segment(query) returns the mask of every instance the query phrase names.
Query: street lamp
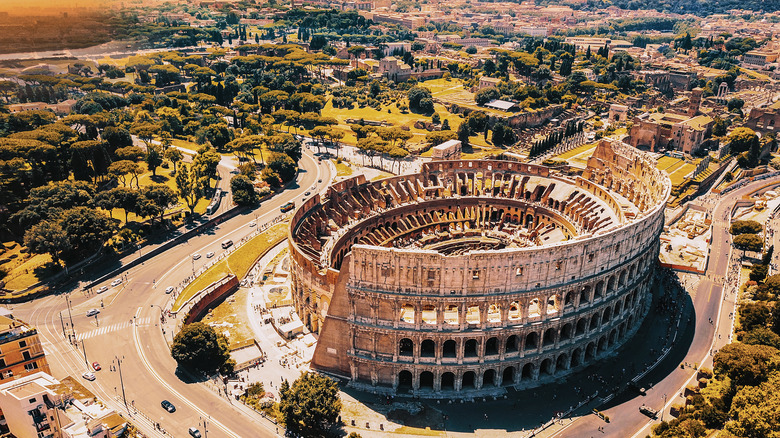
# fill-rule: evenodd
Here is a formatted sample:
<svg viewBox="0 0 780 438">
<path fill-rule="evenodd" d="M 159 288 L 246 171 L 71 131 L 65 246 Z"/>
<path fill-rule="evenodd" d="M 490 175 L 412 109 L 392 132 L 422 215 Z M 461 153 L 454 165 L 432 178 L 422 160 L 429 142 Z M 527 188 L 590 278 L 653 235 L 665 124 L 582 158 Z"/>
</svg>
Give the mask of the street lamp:
<svg viewBox="0 0 780 438">
<path fill-rule="evenodd" d="M 204 438 L 207 438 L 207 421 L 205 418 L 201 417 L 199 418 L 202 420 L 202 424 L 204 429 Z"/>
<path fill-rule="evenodd" d="M 115 360 L 117 364 L 117 367 L 119 371 L 120 378 L 120 382 L 123 394 L 123 401 L 129 414 L 129 408 L 127 405 L 125 389 L 123 382 L 123 378 L 121 368 L 121 359 L 120 359 L 116 356 L 115 355 Z M 124 360 L 124 355 L 123 358 Z"/>
<path fill-rule="evenodd" d="M 661 417 L 660 421 L 663 422 L 663 417 L 666 403 L 667 395 L 665 392 L 663 395 L 664 403 L 662 407 L 661 413 Z"/>
</svg>

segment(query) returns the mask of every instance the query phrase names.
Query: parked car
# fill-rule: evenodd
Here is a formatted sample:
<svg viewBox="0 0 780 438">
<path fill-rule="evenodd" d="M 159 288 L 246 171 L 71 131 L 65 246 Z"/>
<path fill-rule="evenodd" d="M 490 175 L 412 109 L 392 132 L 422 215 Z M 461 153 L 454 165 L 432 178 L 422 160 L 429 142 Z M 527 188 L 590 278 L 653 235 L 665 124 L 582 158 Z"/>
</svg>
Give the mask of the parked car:
<svg viewBox="0 0 780 438">
<path fill-rule="evenodd" d="M 89 381 L 93 381 L 97 378 L 96 377 L 93 373 L 88 371 L 83 374 L 82 375 L 83 378 Z"/>
<path fill-rule="evenodd" d="M 258 223 L 254 220 L 250 222 L 249 225 L 251 227 L 255 227 L 257 224 Z"/>
<path fill-rule="evenodd" d="M 216 254 L 213 252 L 207 252 L 206 255 L 207 258 L 211 258 Z"/>
<path fill-rule="evenodd" d="M 312 193 L 310 191 L 306 191 L 304 194 L 304 196 L 308 196 Z"/>
<path fill-rule="evenodd" d="M 111 286 L 114 287 L 120 285 L 122 283 L 122 279 L 120 278 L 118 278 L 111 282 Z"/>
<path fill-rule="evenodd" d="M 172 293 L 174 291 L 174 287 L 172 286 L 170 286 L 165 289 L 165 293 L 168 294 Z"/>
<path fill-rule="evenodd" d="M 99 288 L 96 291 L 97 294 L 101 294 L 107 291 L 108 290 L 108 286 L 103 286 Z"/>
<path fill-rule="evenodd" d="M 654 419 L 658 417 L 657 416 L 658 411 L 654 409 L 644 405 L 643 405 L 639 407 L 639 411 L 643 414 L 649 417 Z"/>
<path fill-rule="evenodd" d="M 161 403 L 161 405 L 164 409 L 170 413 L 172 413 L 176 411 L 176 409 L 174 405 L 169 401 L 167 400 L 163 400 Z"/>
<path fill-rule="evenodd" d="M 201 255 L 198 253 L 196 253 L 192 255 L 192 258 L 195 260 L 197 260 L 201 258 Z"/>
<path fill-rule="evenodd" d="M 100 313 L 100 310 L 95 308 L 91 309 L 90 309 L 86 312 L 86 316 L 89 317 L 94 316 Z"/>
<path fill-rule="evenodd" d="M 191 427 L 188 429 L 188 433 L 194 438 L 201 438 L 202 436 L 199 430 L 198 429 L 194 427 Z"/>
<path fill-rule="evenodd" d="M 93 362 L 92 364 L 92 368 L 96 371 L 100 371 L 102 369 L 99 363 L 97 362 Z"/>
</svg>

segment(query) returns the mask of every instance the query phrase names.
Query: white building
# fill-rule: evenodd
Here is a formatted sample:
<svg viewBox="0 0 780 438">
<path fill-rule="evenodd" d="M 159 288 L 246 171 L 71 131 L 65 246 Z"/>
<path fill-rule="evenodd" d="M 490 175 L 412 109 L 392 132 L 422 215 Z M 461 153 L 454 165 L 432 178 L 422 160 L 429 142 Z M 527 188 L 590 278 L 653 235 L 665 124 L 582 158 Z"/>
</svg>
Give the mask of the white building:
<svg viewBox="0 0 780 438">
<path fill-rule="evenodd" d="M 453 139 L 436 146 L 432 147 L 432 158 L 435 160 L 456 160 L 461 159 L 462 145 L 460 140 Z"/>
</svg>

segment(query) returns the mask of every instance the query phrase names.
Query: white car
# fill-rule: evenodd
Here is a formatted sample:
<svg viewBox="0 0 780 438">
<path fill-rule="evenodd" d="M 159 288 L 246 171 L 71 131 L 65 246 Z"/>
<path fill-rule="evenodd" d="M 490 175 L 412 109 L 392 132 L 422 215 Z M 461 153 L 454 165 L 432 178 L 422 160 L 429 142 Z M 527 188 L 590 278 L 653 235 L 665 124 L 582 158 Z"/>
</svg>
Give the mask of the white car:
<svg viewBox="0 0 780 438">
<path fill-rule="evenodd" d="M 120 278 L 118 278 L 111 282 L 111 286 L 114 287 L 120 285 L 122 283 L 122 279 Z"/>
<path fill-rule="evenodd" d="M 207 258 L 211 258 L 216 254 L 213 252 L 207 252 L 206 255 Z"/>
<path fill-rule="evenodd" d="M 168 294 L 172 293 L 174 291 L 174 287 L 172 286 L 170 286 L 165 289 L 165 293 Z"/>
<path fill-rule="evenodd" d="M 95 308 L 91 309 L 90 309 L 86 312 L 86 316 L 89 317 L 94 316 L 100 313 L 100 310 Z"/>
<path fill-rule="evenodd" d="M 89 381 L 93 381 L 97 378 L 96 377 L 92 372 L 86 372 L 81 376 L 85 379 Z"/>
<path fill-rule="evenodd" d="M 256 221 L 251 221 L 249 224 L 250 227 L 255 227 L 257 225 Z"/>
<path fill-rule="evenodd" d="M 97 294 L 100 294 L 106 292 L 108 290 L 108 286 L 105 286 L 98 288 L 96 291 Z"/>
<path fill-rule="evenodd" d="M 201 258 L 201 255 L 198 253 L 192 255 L 193 260 L 197 260 Z"/>
</svg>

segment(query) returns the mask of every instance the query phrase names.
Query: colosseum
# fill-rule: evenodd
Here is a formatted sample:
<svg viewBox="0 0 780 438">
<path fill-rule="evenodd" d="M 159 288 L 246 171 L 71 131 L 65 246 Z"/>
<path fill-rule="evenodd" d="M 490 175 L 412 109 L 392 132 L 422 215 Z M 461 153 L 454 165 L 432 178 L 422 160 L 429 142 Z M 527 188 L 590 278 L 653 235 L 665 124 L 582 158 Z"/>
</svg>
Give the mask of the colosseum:
<svg viewBox="0 0 780 438">
<path fill-rule="evenodd" d="M 420 173 L 367 182 L 362 175 L 333 184 L 323 196 L 315 195 L 297 209 L 290 224 L 293 296 L 296 310 L 310 330 L 319 334 L 312 368 L 349 379 L 352 386 L 380 393 L 410 393 L 424 397 L 455 396 L 498 391 L 503 386 L 530 387 L 585 366 L 613 351 L 635 332 L 648 307 L 670 182 L 648 156 L 622 143 L 602 140 L 581 175 L 566 176 L 546 167 L 509 161 L 489 160 L 432 161 L 423 165 Z"/>
</svg>

